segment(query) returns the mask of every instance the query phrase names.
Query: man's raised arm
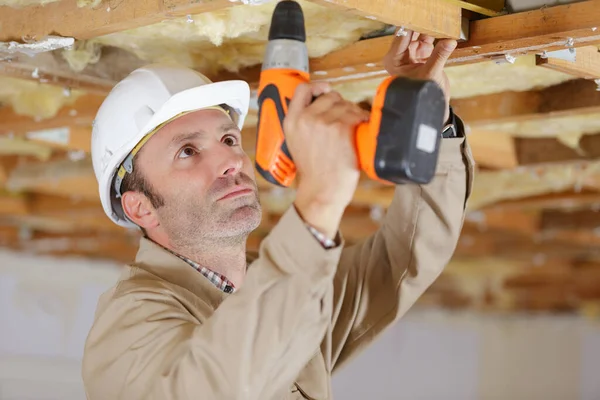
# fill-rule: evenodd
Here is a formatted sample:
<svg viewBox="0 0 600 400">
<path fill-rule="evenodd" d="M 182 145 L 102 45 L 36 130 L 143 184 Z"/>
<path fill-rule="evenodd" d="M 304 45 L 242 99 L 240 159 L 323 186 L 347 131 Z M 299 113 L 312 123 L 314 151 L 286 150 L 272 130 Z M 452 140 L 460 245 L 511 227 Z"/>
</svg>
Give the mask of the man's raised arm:
<svg viewBox="0 0 600 400">
<path fill-rule="evenodd" d="M 365 347 L 386 328 L 403 316 L 440 274 L 454 253 L 462 227 L 473 178 L 473 159 L 464 135 L 464 128 L 459 137 L 442 139 L 439 161 L 434 179 L 427 185 L 406 184 L 396 187 L 394 197 L 380 228 L 376 233 L 363 242 L 344 249 L 334 282 L 334 305 L 331 336 L 327 338 L 333 349 L 332 362 L 335 369 Z M 385 61 L 386 67 L 391 74 L 437 81 L 444 91 L 449 102 L 448 82 L 443 70 L 444 65 L 457 43 L 453 41 L 441 41 L 434 49 L 433 38 L 408 32 L 407 36 L 396 38 Z"/>
</svg>

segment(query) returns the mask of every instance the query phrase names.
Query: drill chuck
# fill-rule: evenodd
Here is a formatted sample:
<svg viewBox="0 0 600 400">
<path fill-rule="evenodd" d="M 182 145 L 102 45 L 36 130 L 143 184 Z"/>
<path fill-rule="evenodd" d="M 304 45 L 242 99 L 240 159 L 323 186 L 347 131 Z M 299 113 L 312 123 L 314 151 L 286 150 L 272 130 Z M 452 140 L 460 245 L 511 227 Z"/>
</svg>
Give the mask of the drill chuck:
<svg viewBox="0 0 600 400">
<path fill-rule="evenodd" d="M 285 39 L 294 40 L 302 42 L 306 41 L 305 23 L 302 9 L 296 1 L 280 1 L 275 8 L 272 18 L 268 39 L 270 41 L 280 39 Z"/>
</svg>

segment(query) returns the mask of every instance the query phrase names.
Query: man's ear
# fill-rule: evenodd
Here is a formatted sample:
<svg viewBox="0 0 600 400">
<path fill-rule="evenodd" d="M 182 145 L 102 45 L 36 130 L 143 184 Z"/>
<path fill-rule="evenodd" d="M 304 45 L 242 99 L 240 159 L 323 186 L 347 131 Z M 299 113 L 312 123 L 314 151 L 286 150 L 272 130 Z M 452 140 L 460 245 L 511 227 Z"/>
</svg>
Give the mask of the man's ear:
<svg viewBox="0 0 600 400">
<path fill-rule="evenodd" d="M 132 222 L 146 230 L 158 226 L 158 221 L 156 212 L 148 198 L 140 192 L 128 191 L 122 195 L 121 201 L 122 207 L 127 216 Z"/>
</svg>

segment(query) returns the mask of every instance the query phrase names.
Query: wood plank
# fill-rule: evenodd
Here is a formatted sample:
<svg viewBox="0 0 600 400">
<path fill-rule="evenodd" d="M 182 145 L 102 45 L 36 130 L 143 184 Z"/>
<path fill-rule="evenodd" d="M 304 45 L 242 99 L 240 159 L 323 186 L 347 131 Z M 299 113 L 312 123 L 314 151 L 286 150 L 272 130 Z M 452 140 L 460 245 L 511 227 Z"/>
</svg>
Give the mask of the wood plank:
<svg viewBox="0 0 600 400">
<path fill-rule="evenodd" d="M 597 46 L 584 46 L 576 49 L 576 61 L 570 61 L 552 57 L 543 58 L 539 55 L 536 56 L 536 65 L 546 68 L 576 76 L 583 79 L 595 79 L 600 78 L 600 54 Z"/>
<path fill-rule="evenodd" d="M 97 8 L 77 7 L 77 0 L 63 0 L 43 5 L 26 7 L 17 9 L 6 6 L 0 6 L 0 24 L 3 28 L 0 32 L 0 41 L 20 41 L 22 37 L 41 38 L 50 34 L 67 37 L 71 37 L 81 40 L 94 38 L 99 36 L 161 22 L 162 20 L 214 11 L 240 4 L 236 1 L 222 0 L 158 0 L 154 1 L 138 0 L 130 0 L 117 3 L 111 7 L 112 3 L 102 2 Z"/>
<path fill-rule="evenodd" d="M 28 205 L 27 198 L 22 195 L 17 195 L 5 193 L 0 192 L 0 215 L 24 215 L 28 214 Z"/>
<path fill-rule="evenodd" d="M 75 256 L 93 259 L 102 259 L 120 262 L 131 262 L 136 254 L 138 248 L 139 234 L 129 235 L 121 228 L 121 234 L 116 233 L 106 234 L 90 233 L 64 234 L 60 233 L 38 232 L 34 231 L 30 239 L 22 240 L 12 246 L 14 249 L 35 254 L 51 255 L 61 257 L 71 257 Z"/>
<path fill-rule="evenodd" d="M 470 39 L 465 43 L 460 43 L 453 57 L 453 64 L 471 63 L 496 54 L 510 54 L 514 56 L 525 54 L 540 53 L 544 50 L 549 51 L 558 50 L 567 48 L 567 43 L 570 37 L 574 47 L 580 47 L 600 43 L 600 0 L 589 0 L 570 4 L 546 7 L 536 10 L 480 20 L 472 21 L 470 27 Z"/>
<path fill-rule="evenodd" d="M 496 169 L 510 169 L 519 166 L 564 162 L 600 159 L 600 134 L 581 135 L 578 150 L 564 144 L 556 138 L 515 137 L 511 133 L 487 131 L 480 128 L 470 132 L 469 139 L 474 159 L 479 166 Z M 521 133 L 525 135 L 526 131 Z"/>
<path fill-rule="evenodd" d="M 313 2 L 337 11 L 347 12 L 396 26 L 403 26 L 408 29 L 427 34 L 440 38 L 448 38 L 459 39 L 461 34 L 461 6 L 452 2 L 433 0 L 408 0 L 398 1 L 376 0 L 367 1 L 361 0 L 309 0 Z"/>
<path fill-rule="evenodd" d="M 497 11 L 499 12 L 504 10 L 505 6 L 505 0 L 466 0 L 466 2 L 488 9 Z"/>
<path fill-rule="evenodd" d="M 515 138 L 515 149 L 518 162 L 519 165 L 526 165 L 577 160 L 590 160 L 600 158 L 600 134 L 584 135 L 580 138 L 579 148 L 579 152 L 565 145 L 555 138 Z"/>
<path fill-rule="evenodd" d="M 12 171 L 6 184 L 8 190 L 16 192 L 25 192 L 38 193 L 68 197 L 72 196 L 81 199 L 93 201 L 98 201 L 98 188 L 90 158 L 77 161 L 65 160 L 61 160 L 42 163 L 30 163 L 18 166 Z"/>
<path fill-rule="evenodd" d="M 544 259 L 561 258 L 591 258 L 600 256 L 600 248 L 597 243 L 583 244 L 574 244 L 567 241 L 557 240 L 552 238 L 546 239 L 542 236 L 536 237 L 525 234 L 519 234 L 497 230 L 482 230 L 476 226 L 465 224 L 457 248 L 454 254 L 454 258 L 493 257 L 515 260 L 528 261 L 539 255 L 544 255 Z"/>
<path fill-rule="evenodd" d="M 600 0 L 590 0 L 583 2 L 551 7 L 533 11 L 471 21 L 469 41 L 461 42 L 451 57 L 448 65 L 488 61 L 495 56 L 506 54 L 516 55 L 564 49 L 568 38 L 573 38 L 575 48 L 600 43 L 600 29 L 591 29 L 600 27 Z M 388 75 L 383 66 L 382 61 L 392 42 L 394 36 L 386 36 L 372 39 L 362 40 L 321 57 L 310 60 L 311 80 L 328 81 L 334 83 L 382 77 Z M 105 55 L 103 50 L 103 60 L 93 66 L 93 71 L 84 71 L 78 74 L 68 73 L 58 68 L 40 72 L 49 83 L 73 87 L 80 87 L 100 93 L 107 93 L 109 89 L 133 69 L 137 61 L 131 60 L 118 68 L 114 67 L 117 57 L 110 62 L 104 59 Z M 254 89 L 258 84 L 261 65 L 245 68 L 236 73 L 224 72 L 209 77 L 214 80 L 241 79 L 248 81 Z M 35 68 L 30 60 L 26 63 L 22 57 L 10 65 L 6 63 L 0 63 L 0 74 L 7 74 L 31 79 L 31 75 Z M 66 4 L 75 0 L 70 0 L 54 4 Z"/>
<path fill-rule="evenodd" d="M 1 192 L 9 178 L 10 174 L 15 167 L 19 164 L 20 157 L 15 155 L 9 156 L 5 155 L 0 157 L 0 192 Z"/>
<path fill-rule="evenodd" d="M 579 210 L 566 212 L 558 210 L 547 210 L 542 213 L 541 222 L 541 226 L 543 230 L 564 229 L 592 229 L 592 230 L 600 228 L 600 209 L 594 210 Z"/>
<path fill-rule="evenodd" d="M 460 43 L 449 60 L 448 65 L 457 65 L 488 61 L 499 55 L 509 54 L 514 56 L 539 53 L 556 50 L 565 49 L 568 39 L 572 37 L 574 48 L 600 43 L 600 0 L 589 0 L 584 2 L 548 7 L 532 11 L 471 21 L 469 40 Z M 311 79 L 320 81 L 341 82 L 374 78 L 387 75 L 382 63 L 384 57 L 388 51 L 393 40 L 393 36 L 385 36 L 377 38 L 362 40 L 321 57 L 310 61 Z M 258 79 L 260 72 L 260 65 L 241 70 L 239 73 L 223 73 L 213 78 L 217 80 L 228 79 L 246 79 L 255 89 L 258 85 Z"/>
<path fill-rule="evenodd" d="M 516 92 L 511 91 L 462 99 L 453 99 L 451 103 L 456 113 L 472 127 L 484 126 L 491 123 L 520 122 L 528 120 L 534 120 L 600 112 L 600 94 L 597 90 L 597 85 L 591 81 L 582 79 L 569 81 L 539 90 Z"/>
<path fill-rule="evenodd" d="M 496 1 L 498 0 L 477 0 L 473 1 L 453 0 L 443 0 L 445 1 L 460 6 L 462 9 L 486 16 L 493 17 L 498 16 L 503 14 L 501 12 L 504 7 L 504 1 L 502 0 Z"/>
<path fill-rule="evenodd" d="M 29 131 L 24 134 L 28 141 L 43 144 L 53 149 L 72 151 L 82 151 L 86 153 L 91 153 L 91 127 L 75 126 L 60 126 L 62 127 Z"/>
<path fill-rule="evenodd" d="M 519 165 L 515 144 L 515 139 L 509 134 L 502 132 L 488 132 L 479 130 L 470 132 L 468 136 L 468 140 L 470 145 L 475 162 L 481 167 L 497 169 L 508 169 L 513 168 Z"/>
<path fill-rule="evenodd" d="M 0 62 L 0 75 L 50 84 L 72 89 L 79 89 L 91 94 L 106 96 L 117 82 L 123 79 L 131 72 L 146 63 L 136 57 L 133 53 L 113 47 L 103 47 L 100 62 L 86 66 L 83 71 L 73 71 L 69 65 L 64 59 L 59 52 L 40 53 L 32 57 L 25 55 L 14 55 L 3 58 Z"/>
<path fill-rule="evenodd" d="M 484 208 L 482 210 L 500 209 L 501 210 L 528 210 L 551 209 L 573 210 L 593 208 L 600 208 L 600 193 L 591 191 L 565 191 L 565 192 L 546 194 L 513 200 L 506 200 Z"/>
</svg>

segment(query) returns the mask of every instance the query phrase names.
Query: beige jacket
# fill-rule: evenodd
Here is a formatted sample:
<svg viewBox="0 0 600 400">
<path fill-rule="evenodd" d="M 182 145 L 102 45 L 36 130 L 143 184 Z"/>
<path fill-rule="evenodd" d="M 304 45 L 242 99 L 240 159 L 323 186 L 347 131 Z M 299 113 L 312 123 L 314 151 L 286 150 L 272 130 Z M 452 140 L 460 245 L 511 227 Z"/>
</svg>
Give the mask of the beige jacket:
<svg viewBox="0 0 600 400">
<path fill-rule="evenodd" d="M 333 372 L 373 341 L 386 328 L 401 318 L 439 275 L 453 254 L 463 222 L 466 200 L 470 194 L 473 171 L 472 157 L 465 139 L 443 139 L 438 170 L 432 183 L 426 186 L 398 185 L 393 202 L 379 231 L 360 244 L 325 250 L 307 229 L 292 206 L 262 243 L 257 259 L 250 265 L 243 286 L 231 295 L 222 292 L 184 261 L 143 238 L 135 262 L 126 268 L 116 286 L 101 297 L 92 327 L 86 342 L 83 363 L 83 378 L 88 400 L 137 400 L 234 399 L 247 400 L 312 399 L 327 400 L 332 398 L 330 379 Z"/>
</svg>

